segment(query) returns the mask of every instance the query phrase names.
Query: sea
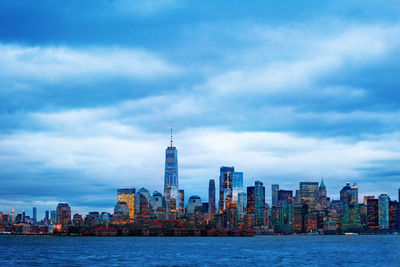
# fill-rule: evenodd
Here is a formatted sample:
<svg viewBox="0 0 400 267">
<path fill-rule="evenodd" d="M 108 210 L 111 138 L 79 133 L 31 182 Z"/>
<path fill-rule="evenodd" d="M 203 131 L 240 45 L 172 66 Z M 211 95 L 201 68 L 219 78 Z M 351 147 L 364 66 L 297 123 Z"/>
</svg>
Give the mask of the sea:
<svg viewBox="0 0 400 267">
<path fill-rule="evenodd" d="M 1 235 L 0 240 L 0 266 L 297 266 L 400 266 L 400 235 L 383 235 L 309 236 L 265 236 L 243 237 L 109 237 L 55 236 L 23 236 Z"/>
</svg>

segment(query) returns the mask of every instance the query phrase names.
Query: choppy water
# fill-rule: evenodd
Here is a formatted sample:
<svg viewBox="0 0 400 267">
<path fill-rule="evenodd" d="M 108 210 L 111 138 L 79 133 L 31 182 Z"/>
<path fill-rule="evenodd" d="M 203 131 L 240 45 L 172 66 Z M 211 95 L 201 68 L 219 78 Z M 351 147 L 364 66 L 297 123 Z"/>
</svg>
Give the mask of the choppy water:
<svg viewBox="0 0 400 267">
<path fill-rule="evenodd" d="M 0 266 L 17 265 L 41 266 L 39 265 L 77 266 L 134 265 L 138 264 L 144 266 L 213 266 L 217 265 L 222 266 L 248 266 L 252 265 L 267 266 L 271 265 L 284 266 L 400 266 L 400 235 L 386 235 L 382 236 L 258 236 L 250 238 L 244 237 L 103 237 L 68 237 L 46 236 L 0 236 Z"/>
</svg>

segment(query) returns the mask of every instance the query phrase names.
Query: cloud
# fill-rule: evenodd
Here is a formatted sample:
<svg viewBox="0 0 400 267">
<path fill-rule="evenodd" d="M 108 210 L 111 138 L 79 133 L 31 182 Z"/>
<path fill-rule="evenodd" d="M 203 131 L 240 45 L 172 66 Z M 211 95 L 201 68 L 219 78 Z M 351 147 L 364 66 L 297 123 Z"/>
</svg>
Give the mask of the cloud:
<svg viewBox="0 0 400 267">
<path fill-rule="evenodd" d="M 77 79 L 101 80 L 110 77 L 126 77 L 134 79 L 152 79 L 155 77 L 170 75 L 174 75 L 179 72 L 179 68 L 166 62 L 157 56 L 144 50 L 119 48 L 100 48 L 92 47 L 81 49 L 57 46 L 27 46 L 0 44 L 0 63 L 3 67 L 1 75 L 7 79 L 16 78 L 24 80 L 29 79 L 51 82 L 69 81 Z"/>
</svg>

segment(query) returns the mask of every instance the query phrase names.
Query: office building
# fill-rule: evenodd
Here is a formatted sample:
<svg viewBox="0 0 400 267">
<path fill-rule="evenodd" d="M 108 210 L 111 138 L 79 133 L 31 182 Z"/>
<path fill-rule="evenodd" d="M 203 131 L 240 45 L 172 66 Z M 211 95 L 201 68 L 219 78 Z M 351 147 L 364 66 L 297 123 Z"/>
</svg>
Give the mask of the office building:
<svg viewBox="0 0 400 267">
<path fill-rule="evenodd" d="M 372 198 L 374 199 L 371 198 L 367 199 L 367 229 L 370 230 L 377 230 L 379 227 L 379 223 L 378 204 L 378 199 Z"/>
<path fill-rule="evenodd" d="M 326 187 L 322 178 L 319 188 L 319 201 L 321 205 L 322 210 L 323 209 L 327 208 L 327 194 Z"/>
<path fill-rule="evenodd" d="M 129 219 L 132 220 L 135 218 L 135 189 L 133 188 L 123 188 L 117 190 L 117 202 L 124 202 L 128 205 L 129 209 Z"/>
<path fill-rule="evenodd" d="M 62 226 L 67 225 L 71 223 L 71 210 L 69 205 L 67 204 L 69 203 L 59 203 L 56 209 L 56 223 L 59 224 L 64 225 Z"/>
<path fill-rule="evenodd" d="M 208 194 L 209 204 L 208 217 L 209 219 L 213 219 L 216 213 L 216 203 L 215 196 L 216 198 L 215 185 L 215 181 L 214 179 L 210 179 L 209 182 L 209 187 Z"/>
<path fill-rule="evenodd" d="M 167 207 L 167 211 L 175 210 L 177 206 L 178 192 L 179 188 L 178 179 L 178 162 L 177 149 L 173 145 L 172 128 L 171 133 L 170 146 L 166 150 L 165 168 L 164 191 L 164 196 L 166 201 Z"/>
<path fill-rule="evenodd" d="M 243 192 L 242 192 L 238 194 L 238 219 L 241 223 L 243 221 L 245 216 L 247 212 L 246 208 L 247 204 L 247 194 Z"/>
<path fill-rule="evenodd" d="M 228 185 L 229 181 L 229 177 L 231 177 L 231 173 L 234 172 L 234 167 L 230 167 L 222 166 L 221 168 L 220 166 L 219 186 L 219 192 L 218 211 L 220 213 L 222 213 L 224 209 L 225 201 L 224 195 L 227 195 L 229 192 Z"/>
<path fill-rule="evenodd" d="M 260 181 L 256 181 L 255 184 L 254 188 L 255 202 L 255 221 L 257 226 L 264 226 L 266 222 L 265 202 L 265 187 L 264 187 L 262 182 Z"/>
<path fill-rule="evenodd" d="M 251 186 L 247 187 L 247 205 L 246 210 L 247 208 L 247 214 L 250 214 L 255 215 L 255 188 L 254 186 Z"/>
<path fill-rule="evenodd" d="M 188 201 L 187 212 L 187 214 L 194 214 L 197 209 L 200 209 L 201 211 L 202 205 L 201 198 L 198 196 L 191 196 Z"/>
<path fill-rule="evenodd" d="M 278 203 L 278 198 L 279 184 L 272 184 L 271 188 L 272 198 L 272 207 L 277 207 Z"/>
<path fill-rule="evenodd" d="M 341 189 L 340 194 L 340 200 L 341 200 L 343 205 L 348 204 L 350 204 L 352 199 L 352 187 L 350 185 L 349 181 L 347 181 L 346 185 Z"/>
<path fill-rule="evenodd" d="M 232 201 L 237 203 L 238 199 L 238 194 L 243 192 L 243 172 L 233 172 L 232 175 Z"/>
<path fill-rule="evenodd" d="M 385 194 L 381 194 L 378 198 L 378 202 L 379 222 L 379 229 L 384 230 L 390 229 L 389 228 L 389 199 L 388 195 Z"/>
<path fill-rule="evenodd" d="M 36 223 L 37 221 L 37 208 L 35 207 L 33 207 L 33 223 Z"/>
</svg>

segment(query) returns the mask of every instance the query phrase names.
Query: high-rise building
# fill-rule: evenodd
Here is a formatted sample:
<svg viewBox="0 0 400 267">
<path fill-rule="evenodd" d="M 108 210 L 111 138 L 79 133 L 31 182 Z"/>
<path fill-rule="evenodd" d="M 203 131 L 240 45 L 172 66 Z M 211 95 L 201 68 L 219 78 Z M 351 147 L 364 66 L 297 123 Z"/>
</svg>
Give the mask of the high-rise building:
<svg viewBox="0 0 400 267">
<path fill-rule="evenodd" d="M 359 203 L 358 202 L 358 187 L 356 183 L 354 183 L 351 190 L 351 202 Z"/>
<path fill-rule="evenodd" d="M 262 182 L 260 181 L 256 181 L 255 184 L 254 188 L 255 202 L 255 217 L 256 225 L 259 226 L 264 226 L 266 221 L 265 202 L 265 187 L 264 187 Z"/>
<path fill-rule="evenodd" d="M 327 207 L 327 196 L 326 187 L 322 178 L 319 188 L 319 201 L 321 205 L 321 208 L 324 209 Z"/>
<path fill-rule="evenodd" d="M 209 191 L 208 189 L 209 197 L 208 195 L 209 202 L 209 206 L 208 215 L 209 219 L 213 219 L 216 213 L 215 194 L 215 181 L 214 179 L 210 179 L 209 182 Z"/>
<path fill-rule="evenodd" d="M 35 207 L 33 207 L 33 222 L 36 223 L 37 221 L 37 208 Z"/>
<path fill-rule="evenodd" d="M 219 192 L 218 211 L 220 213 L 222 213 L 224 209 L 225 201 L 224 194 L 225 196 L 228 192 L 229 194 L 229 187 L 228 189 L 229 183 L 229 177 L 231 177 L 231 173 L 234 172 L 234 167 L 230 167 L 222 166 L 221 168 L 220 166 L 219 186 Z"/>
<path fill-rule="evenodd" d="M 341 200 L 343 205 L 346 204 L 350 204 L 352 199 L 352 189 L 348 180 L 346 184 L 341 190 L 340 193 L 340 200 Z"/>
<path fill-rule="evenodd" d="M 374 199 L 371 198 L 367 199 L 367 229 L 370 230 L 377 230 L 379 227 L 379 222 L 378 203 L 378 199 L 372 198 Z"/>
<path fill-rule="evenodd" d="M 135 218 L 135 188 L 123 188 L 117 190 L 117 202 L 124 202 L 128 205 L 129 211 L 129 219 L 132 220 Z"/>
<path fill-rule="evenodd" d="M 383 229 L 384 230 L 389 229 L 389 198 L 387 194 L 381 194 L 378 198 L 378 202 L 379 220 L 379 229 Z"/>
<path fill-rule="evenodd" d="M 246 210 L 247 208 L 247 214 L 250 214 L 255 215 L 255 188 L 254 186 L 251 186 L 247 187 L 247 205 Z"/>
<path fill-rule="evenodd" d="M 271 188 L 272 196 L 272 207 L 277 207 L 278 203 L 278 198 L 279 184 L 272 184 Z"/>
<path fill-rule="evenodd" d="M 292 203 L 293 193 L 293 191 L 291 190 L 279 190 L 278 193 L 278 205 L 279 203 L 279 202 L 286 201 L 289 203 Z"/>
<path fill-rule="evenodd" d="M 178 164 L 177 149 L 173 145 L 172 132 L 171 128 L 171 133 L 170 146 L 166 150 L 165 170 L 164 189 L 164 195 L 166 200 L 167 206 L 167 210 L 169 211 L 173 210 L 174 205 L 176 210 L 176 202 L 178 198 L 178 192 L 179 188 L 178 179 Z"/>
<path fill-rule="evenodd" d="M 47 224 L 48 224 L 50 219 L 49 216 L 49 212 L 47 209 L 45 212 L 45 218 L 44 219 Z"/>
<path fill-rule="evenodd" d="M 232 175 L 232 200 L 233 202 L 237 202 L 238 200 L 238 194 L 243 192 L 243 172 L 233 172 Z"/>
<path fill-rule="evenodd" d="M 308 209 L 313 210 L 315 209 L 317 202 L 319 198 L 319 186 L 318 182 L 300 182 L 300 189 L 299 193 L 300 195 L 301 203 L 307 203 L 307 205 Z M 297 194 L 296 197 L 297 199 Z"/>
<path fill-rule="evenodd" d="M 67 204 L 69 203 L 59 203 L 56 210 L 56 223 L 59 224 L 64 225 L 62 226 L 67 225 L 71 223 L 71 210 L 69 205 Z"/>
<path fill-rule="evenodd" d="M 247 196 L 247 194 L 243 192 L 242 192 L 238 194 L 238 219 L 241 223 L 243 221 L 246 214 Z"/>
<path fill-rule="evenodd" d="M 22 217 L 21 220 L 22 218 L 22 223 L 25 223 L 26 217 L 24 209 L 22 212 Z"/>
<path fill-rule="evenodd" d="M 398 230 L 400 229 L 399 220 L 399 202 L 395 201 L 390 201 L 389 199 L 389 229 L 392 230 Z"/>
<path fill-rule="evenodd" d="M 146 218 L 148 218 L 150 215 L 150 211 L 149 206 L 151 198 L 150 192 L 145 188 L 141 188 L 136 192 L 135 199 L 135 211 L 136 209 L 135 217 Z"/>
<path fill-rule="evenodd" d="M 184 197 L 185 193 L 184 195 L 184 191 L 185 190 L 181 189 L 179 191 L 179 202 L 178 209 L 181 215 L 182 213 L 182 216 L 185 212 L 185 206 Z"/>
<path fill-rule="evenodd" d="M 202 208 L 202 204 L 201 199 L 199 196 L 191 196 L 188 201 L 187 213 L 189 214 L 193 214 L 196 210 L 196 208 Z"/>
</svg>

